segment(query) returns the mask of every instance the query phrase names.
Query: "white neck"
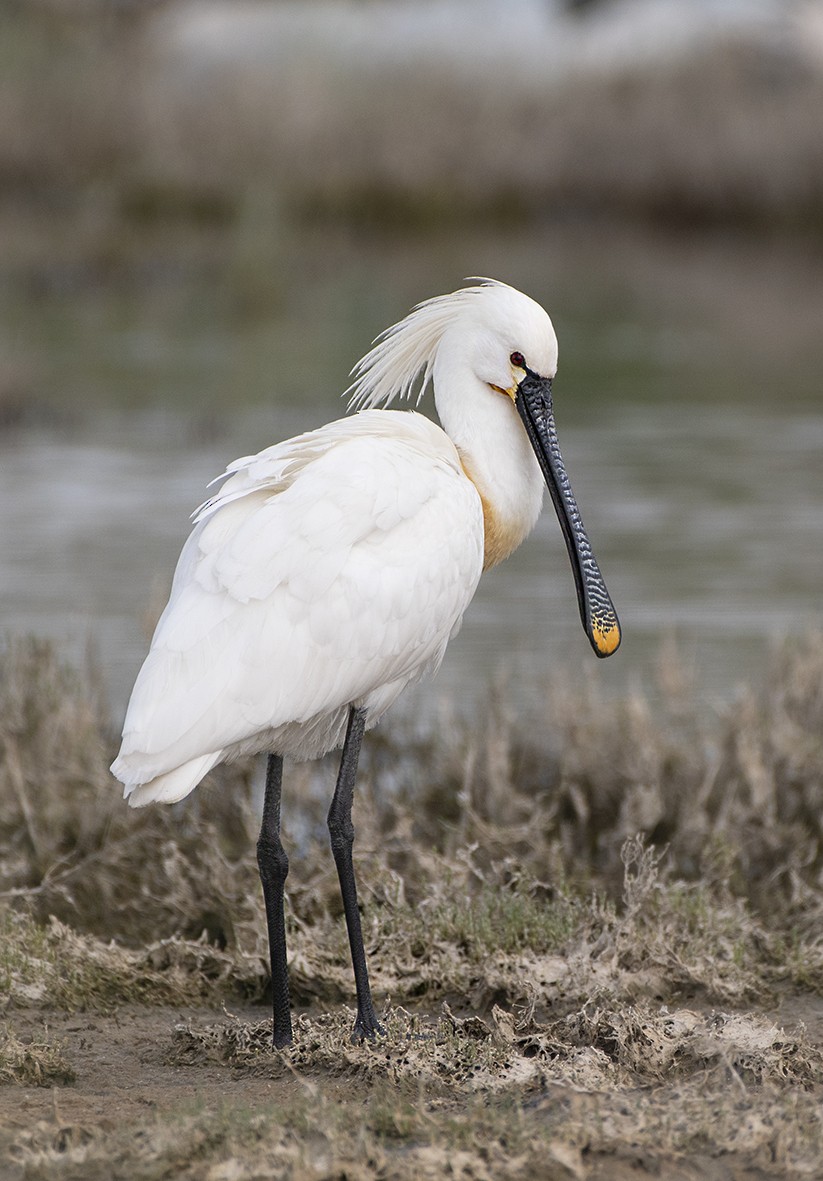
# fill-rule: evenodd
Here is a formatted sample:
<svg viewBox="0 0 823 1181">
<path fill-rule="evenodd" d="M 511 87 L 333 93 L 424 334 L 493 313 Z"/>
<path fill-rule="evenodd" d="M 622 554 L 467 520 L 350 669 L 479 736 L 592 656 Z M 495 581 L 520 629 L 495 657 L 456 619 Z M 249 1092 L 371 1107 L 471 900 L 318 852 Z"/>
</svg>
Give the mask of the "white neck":
<svg viewBox="0 0 823 1181">
<path fill-rule="evenodd" d="M 457 447 L 464 470 L 477 489 L 483 506 L 485 537 L 485 570 L 502 561 L 518 547 L 534 526 L 541 508 L 544 484 L 539 466 L 512 400 L 478 379 L 465 364 L 451 358 L 448 350 L 441 350 L 434 365 L 433 378 L 435 402 L 442 427 Z"/>
</svg>

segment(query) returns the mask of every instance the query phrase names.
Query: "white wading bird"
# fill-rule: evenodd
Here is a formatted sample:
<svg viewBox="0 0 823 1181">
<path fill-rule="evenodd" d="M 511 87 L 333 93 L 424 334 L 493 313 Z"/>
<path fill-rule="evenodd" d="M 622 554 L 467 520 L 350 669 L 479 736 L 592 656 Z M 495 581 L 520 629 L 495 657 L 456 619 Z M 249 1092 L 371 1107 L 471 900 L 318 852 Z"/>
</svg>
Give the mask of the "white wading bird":
<svg viewBox="0 0 823 1181">
<path fill-rule="evenodd" d="M 485 282 L 424 302 L 383 335 L 355 369 L 351 404 L 361 412 L 231 463 L 220 491 L 200 507 L 177 567 L 170 596 L 130 699 L 120 753 L 112 767 L 132 806 L 181 800 L 217 763 L 246 753 L 268 751 L 264 807 L 257 854 L 266 907 L 272 971 L 274 1046 L 292 1042 L 283 905 L 288 862 L 280 837 L 282 758 L 313 759 L 343 745 L 340 769 L 327 821 L 340 882 L 356 982 L 357 1010 L 353 1041 L 381 1033 L 370 992 L 352 861 L 352 796 L 361 740 L 407 685 L 436 670 L 475 592 L 481 573 L 505 559 L 534 528 L 546 481 L 571 558 L 583 626 L 598 656 L 609 656 L 620 643 L 619 623 L 582 524 L 558 448 L 550 394 L 557 363 L 557 341 L 548 315 L 534 300 L 499 282 Z M 417 413 L 378 409 L 409 393 L 422 374 L 421 394 L 431 378 L 442 429 Z"/>
</svg>

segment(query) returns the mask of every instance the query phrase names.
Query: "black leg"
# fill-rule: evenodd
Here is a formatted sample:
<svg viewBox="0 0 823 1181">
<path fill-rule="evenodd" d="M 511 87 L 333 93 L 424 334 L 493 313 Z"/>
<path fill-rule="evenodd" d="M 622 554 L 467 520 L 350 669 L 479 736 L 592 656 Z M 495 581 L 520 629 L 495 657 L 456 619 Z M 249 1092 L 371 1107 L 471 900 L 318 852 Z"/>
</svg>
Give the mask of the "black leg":
<svg viewBox="0 0 823 1181">
<path fill-rule="evenodd" d="M 354 833 L 351 817 L 354 785 L 360 749 L 365 728 L 365 711 L 351 708 L 337 783 L 328 818 L 331 846 L 339 877 L 355 977 L 357 1000 L 357 1015 L 351 1040 L 358 1042 L 384 1032 L 377 1019 L 371 995 L 359 912 L 352 856 Z"/>
<path fill-rule="evenodd" d="M 282 757 L 272 754 L 268 758 L 262 822 L 257 845 L 257 858 L 266 907 L 271 966 L 273 1009 L 273 1044 L 277 1049 L 292 1043 L 292 1029 L 290 1013 L 284 910 L 284 887 L 289 867 L 288 858 L 280 840 L 280 816 L 282 773 Z"/>
</svg>

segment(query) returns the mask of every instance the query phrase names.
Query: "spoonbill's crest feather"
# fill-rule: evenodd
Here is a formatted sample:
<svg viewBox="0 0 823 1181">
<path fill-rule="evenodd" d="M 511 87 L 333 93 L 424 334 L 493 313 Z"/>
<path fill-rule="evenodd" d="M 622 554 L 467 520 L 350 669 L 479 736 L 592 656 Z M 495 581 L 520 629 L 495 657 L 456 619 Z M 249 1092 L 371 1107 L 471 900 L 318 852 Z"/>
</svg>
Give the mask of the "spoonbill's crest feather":
<svg viewBox="0 0 823 1181">
<path fill-rule="evenodd" d="M 372 348 L 358 363 L 352 371 L 355 380 L 345 392 L 350 397 L 349 410 L 388 406 L 397 399 L 411 399 L 416 379 L 421 378 L 416 395 L 416 405 L 420 402 L 430 381 L 438 348 L 446 332 L 469 314 L 480 319 L 489 306 L 489 293 L 496 291 L 511 297 L 520 309 L 526 303 L 536 308 L 543 320 L 547 320 L 545 312 L 520 292 L 497 280 L 482 278 L 475 285 L 421 302 L 405 318 L 382 333 Z M 509 347 L 522 349 L 527 347 L 522 342 L 513 344 Z M 502 326 L 492 321 L 489 327 L 499 331 Z M 494 312 L 499 312 L 499 301 L 494 300 Z"/>
</svg>

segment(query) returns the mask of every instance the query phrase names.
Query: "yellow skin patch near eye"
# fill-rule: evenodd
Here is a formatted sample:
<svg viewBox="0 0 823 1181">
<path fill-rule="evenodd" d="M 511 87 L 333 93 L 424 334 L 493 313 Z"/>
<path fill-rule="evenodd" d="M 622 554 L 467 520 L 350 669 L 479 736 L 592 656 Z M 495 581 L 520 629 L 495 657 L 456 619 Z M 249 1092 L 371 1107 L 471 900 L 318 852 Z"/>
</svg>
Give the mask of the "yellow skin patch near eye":
<svg viewBox="0 0 823 1181">
<path fill-rule="evenodd" d="M 520 382 L 526 377 L 526 370 L 512 366 L 512 377 L 513 381 L 511 386 L 507 388 L 493 384 L 489 387 L 503 395 L 508 397 L 513 401 L 516 399 Z"/>
</svg>

